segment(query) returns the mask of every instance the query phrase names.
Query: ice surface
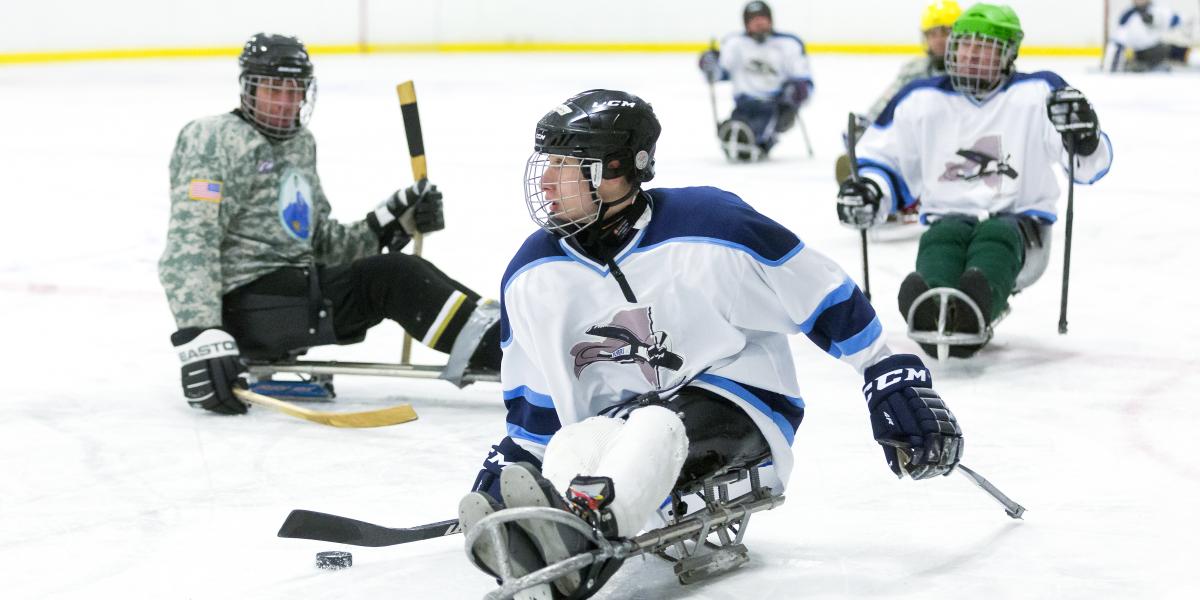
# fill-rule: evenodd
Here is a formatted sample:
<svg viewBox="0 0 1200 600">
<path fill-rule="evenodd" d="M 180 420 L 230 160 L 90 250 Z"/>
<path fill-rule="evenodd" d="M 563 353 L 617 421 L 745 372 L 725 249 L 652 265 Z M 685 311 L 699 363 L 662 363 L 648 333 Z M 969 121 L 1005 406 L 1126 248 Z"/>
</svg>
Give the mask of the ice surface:
<svg viewBox="0 0 1200 600">
<path fill-rule="evenodd" d="M 0 241 L 4 392 L 0 399 L 0 559 L 4 598 L 473 598 L 492 585 L 462 557 L 461 536 L 384 549 L 354 549 L 355 567 L 337 573 L 317 570 L 313 554 L 336 545 L 273 537 L 286 512 L 299 506 L 399 527 L 450 518 L 488 448 L 505 432 L 498 386 L 483 383 L 459 392 L 444 383 L 338 377 L 339 408 L 364 409 L 407 400 L 422 416 L 417 422 L 378 430 L 337 430 L 261 410 L 234 419 L 192 411 L 182 400 L 168 336 L 175 329 L 154 270 L 167 224 L 167 165 L 175 134 L 190 119 L 234 108 L 236 68 L 233 58 L 4 67 L 0 72 L 0 154 L 6 222 Z M 1041 282 L 1017 297 L 993 344 L 975 359 L 932 366 L 937 387 L 964 424 L 967 463 L 1029 509 L 1024 522 L 1013 522 L 983 493 L 959 475 L 930 482 L 894 481 L 871 439 L 857 375 L 799 338 L 793 346 L 809 411 L 796 440 L 797 463 L 786 506 L 753 518 L 747 539 L 752 561 L 738 573 L 682 589 L 663 561 L 635 560 L 613 579 L 603 598 L 1022 598 L 1193 598 L 1200 590 L 1196 549 L 1200 484 L 1197 395 L 1200 384 L 1195 173 L 1200 122 L 1197 75 L 1107 76 L 1093 73 L 1094 59 L 1021 60 L 1022 71 L 1053 68 L 1092 99 L 1117 156 L 1111 173 L 1095 187 L 1077 187 L 1069 336 L 1056 335 L 1063 228 L 1056 228 L 1055 257 Z M 426 254 L 448 273 L 494 297 L 507 260 L 530 230 L 520 183 L 536 119 L 565 97 L 592 86 L 628 89 L 653 103 L 663 123 L 655 186 L 713 185 L 734 191 L 860 277 L 858 235 L 836 224 L 832 175 L 848 110 L 864 110 L 904 58 L 814 55 L 817 94 L 804 114 L 817 156 L 807 160 L 798 131 L 786 137 L 767 164 L 727 165 L 717 149 L 706 87 L 690 55 L 518 55 L 317 56 L 320 93 L 312 127 L 320 145 L 320 171 L 336 217 L 355 220 L 411 177 L 393 85 L 415 79 L 432 178 L 445 191 L 448 229 L 427 239 Z M 915 236 L 872 245 L 872 283 L 888 339 L 898 351 L 916 351 L 895 308 L 894 292 L 915 257 Z M 361 346 L 313 351 L 313 357 L 391 361 L 399 357 L 400 329 L 381 325 Z M 729 109 L 728 90 L 718 89 L 722 114 Z"/>
</svg>

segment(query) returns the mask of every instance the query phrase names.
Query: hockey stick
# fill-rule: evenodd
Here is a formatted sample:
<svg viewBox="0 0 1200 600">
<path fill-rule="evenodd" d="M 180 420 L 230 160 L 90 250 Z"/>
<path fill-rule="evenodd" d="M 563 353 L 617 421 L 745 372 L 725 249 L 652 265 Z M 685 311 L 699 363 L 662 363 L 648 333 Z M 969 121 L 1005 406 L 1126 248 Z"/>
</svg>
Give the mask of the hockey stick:
<svg viewBox="0 0 1200 600">
<path fill-rule="evenodd" d="M 1060 335 L 1066 334 L 1068 330 L 1067 317 L 1067 312 L 1069 277 L 1073 222 L 1073 198 L 1075 174 L 1075 154 L 1073 146 L 1068 148 L 1068 204 L 1066 218 L 1064 248 L 1064 260 L 1060 312 L 1058 324 L 1058 331 Z"/>
<path fill-rule="evenodd" d="M 278 533 L 278 537 L 315 540 L 367 547 L 379 547 L 396 545 L 457 534 L 462 532 L 458 519 L 453 519 L 415 526 L 410 528 L 390 528 L 345 517 L 301 509 L 296 509 L 289 514 Z"/>
<path fill-rule="evenodd" d="M 994 499 L 1004 507 L 1009 517 L 1016 519 L 1023 519 L 1023 514 L 1026 509 L 1018 503 L 1012 500 L 982 476 L 960 463 L 957 465 L 956 469 L 978 486 L 989 494 Z"/>
<path fill-rule="evenodd" d="M 850 175 L 853 181 L 857 182 L 861 180 L 859 175 L 856 157 L 856 129 L 857 119 L 855 113 L 849 113 L 847 136 L 847 155 L 849 163 Z M 866 228 L 862 228 L 860 232 L 863 263 L 864 285 L 864 294 L 869 302 L 871 298 L 869 274 L 868 243 Z"/>
<path fill-rule="evenodd" d="M 813 159 L 814 154 L 805 123 L 800 109 L 797 108 L 796 121 L 799 126 L 800 130 L 806 146 L 808 157 Z"/>
<path fill-rule="evenodd" d="M 706 80 L 708 84 L 710 101 L 715 130 L 719 138 L 720 122 L 718 114 L 715 93 L 715 82 L 706 75 Z M 710 38 L 710 51 L 717 51 L 717 46 L 715 38 Z"/>
<path fill-rule="evenodd" d="M 414 182 L 427 178 L 427 168 L 421 128 L 413 81 L 409 80 L 397 85 L 396 89 L 399 99 L 411 164 Z M 403 339 L 401 363 L 407 365 L 411 360 L 412 338 L 406 331 Z M 421 256 L 423 248 L 423 233 L 414 230 L 413 236 L 413 256 Z"/>
<path fill-rule="evenodd" d="M 325 425 L 344 428 L 365 428 L 387 426 L 403 423 L 417 419 L 417 415 L 410 405 L 404 404 L 377 410 L 358 412 L 332 412 L 318 411 L 302 407 L 241 388 L 234 388 L 234 393 L 239 399 L 246 403 L 270 408 L 298 418 Z"/>
</svg>

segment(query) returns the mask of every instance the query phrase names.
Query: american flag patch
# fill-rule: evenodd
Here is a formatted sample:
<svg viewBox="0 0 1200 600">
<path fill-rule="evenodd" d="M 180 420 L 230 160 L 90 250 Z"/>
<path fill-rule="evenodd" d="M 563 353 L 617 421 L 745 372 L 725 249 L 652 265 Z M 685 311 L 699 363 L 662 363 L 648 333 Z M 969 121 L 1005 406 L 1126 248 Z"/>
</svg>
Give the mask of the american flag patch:
<svg viewBox="0 0 1200 600">
<path fill-rule="evenodd" d="M 219 203 L 222 198 L 222 183 L 217 181 L 195 179 L 190 182 L 188 189 L 188 197 L 192 200 L 215 202 Z"/>
</svg>

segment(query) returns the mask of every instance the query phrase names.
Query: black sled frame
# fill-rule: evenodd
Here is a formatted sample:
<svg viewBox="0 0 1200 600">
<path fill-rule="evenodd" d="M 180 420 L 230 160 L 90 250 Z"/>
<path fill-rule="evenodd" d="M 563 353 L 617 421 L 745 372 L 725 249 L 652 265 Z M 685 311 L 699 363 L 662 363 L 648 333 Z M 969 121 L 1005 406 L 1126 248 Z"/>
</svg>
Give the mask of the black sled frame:
<svg viewBox="0 0 1200 600">
<path fill-rule="evenodd" d="M 530 519 L 542 519 L 575 529 L 595 543 L 596 549 L 547 566 L 521 577 L 514 577 L 507 561 L 500 560 L 500 587 L 484 596 L 484 600 L 507 600 L 524 590 L 553 581 L 567 574 L 580 571 L 597 562 L 614 560 L 619 561 L 649 553 L 654 554 L 674 563 L 674 571 L 681 583 L 685 585 L 713 577 L 736 568 L 749 560 L 748 551 L 742 542 L 751 514 L 779 507 L 786 499 L 781 495 L 772 495 L 770 489 L 761 485 L 757 466 L 708 477 L 673 492 L 672 501 L 675 517 L 664 527 L 646 532 L 631 539 L 607 540 L 582 520 L 563 510 L 541 507 L 524 507 L 503 510 L 483 518 L 466 536 L 465 545 L 469 557 L 479 538 L 490 536 L 493 548 L 504 547 L 500 532 L 507 523 Z M 682 498 L 695 494 L 704 501 L 704 507 L 693 514 L 682 514 L 688 509 Z M 735 498 L 729 498 L 730 485 L 749 479 L 750 491 Z"/>
</svg>

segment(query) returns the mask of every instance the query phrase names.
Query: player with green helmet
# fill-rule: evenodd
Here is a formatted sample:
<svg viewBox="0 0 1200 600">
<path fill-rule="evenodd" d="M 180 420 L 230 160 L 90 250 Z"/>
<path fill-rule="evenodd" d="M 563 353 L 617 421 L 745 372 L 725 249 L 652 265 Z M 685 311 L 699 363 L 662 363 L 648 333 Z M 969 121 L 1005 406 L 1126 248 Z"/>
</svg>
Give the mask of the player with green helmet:
<svg viewBox="0 0 1200 600">
<path fill-rule="evenodd" d="M 838 218 L 846 225 L 864 230 L 884 222 L 889 215 L 919 207 L 920 222 L 931 225 L 921 238 L 914 271 L 902 282 L 898 295 L 899 309 L 909 325 L 909 335 L 931 354 L 971 357 L 991 339 L 993 323 L 1007 312 L 1010 295 L 1033 283 L 1045 269 L 1060 190 L 1055 170 L 1073 163 L 1074 183 L 1091 184 L 1107 174 L 1112 161 L 1112 147 L 1090 102 L 1054 72 L 1020 73 L 1015 64 L 1024 35 L 1018 15 L 1009 7 L 984 3 L 973 5 L 954 21 L 945 55 L 947 75 L 913 81 L 898 92 L 863 134 L 857 145 L 858 177 L 843 177 L 838 194 Z"/>
</svg>

